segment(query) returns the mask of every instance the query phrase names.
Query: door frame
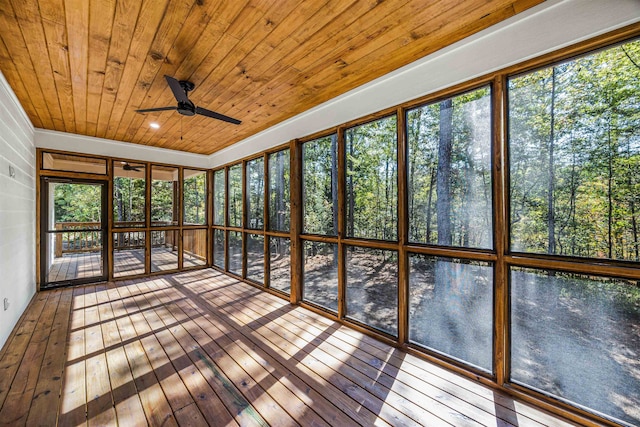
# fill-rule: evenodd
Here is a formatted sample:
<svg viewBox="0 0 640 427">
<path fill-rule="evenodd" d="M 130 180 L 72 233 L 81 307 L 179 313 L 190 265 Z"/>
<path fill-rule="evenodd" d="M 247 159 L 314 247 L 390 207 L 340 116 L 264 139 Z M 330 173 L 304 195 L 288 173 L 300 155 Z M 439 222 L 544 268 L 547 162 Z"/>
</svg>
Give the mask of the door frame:
<svg viewBox="0 0 640 427">
<path fill-rule="evenodd" d="M 39 289 L 42 290 L 93 283 L 104 282 L 108 280 L 109 274 L 108 270 L 110 251 L 109 252 L 108 218 L 108 192 L 109 188 L 108 181 L 97 179 L 65 178 L 46 176 L 40 176 L 40 236 L 39 240 L 40 248 L 40 284 Z M 50 233 L 61 233 L 64 231 L 52 230 L 48 230 L 49 218 L 49 184 L 54 184 L 56 183 L 85 184 L 95 185 L 99 186 L 101 193 L 101 225 L 99 230 L 102 236 L 102 275 L 98 276 L 53 282 L 49 282 L 47 277 L 48 261 L 47 251 L 48 249 L 47 240 Z"/>
</svg>

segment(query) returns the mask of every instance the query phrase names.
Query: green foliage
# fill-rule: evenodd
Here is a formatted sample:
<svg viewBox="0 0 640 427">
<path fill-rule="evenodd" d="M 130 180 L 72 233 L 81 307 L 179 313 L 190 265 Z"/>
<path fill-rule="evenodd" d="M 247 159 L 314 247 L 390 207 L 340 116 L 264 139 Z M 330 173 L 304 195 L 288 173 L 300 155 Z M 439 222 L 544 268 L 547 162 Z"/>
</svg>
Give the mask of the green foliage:
<svg viewBox="0 0 640 427">
<path fill-rule="evenodd" d="M 54 183 L 54 210 L 55 222 L 101 222 L 101 210 L 102 202 L 100 185 L 72 183 Z"/>
<path fill-rule="evenodd" d="M 242 164 L 236 164 L 238 165 L 231 166 L 228 171 L 229 211 L 229 225 L 238 227 L 242 226 L 243 189 L 242 188 Z"/>
<path fill-rule="evenodd" d="M 183 185 L 183 202 L 184 218 L 183 220 L 185 224 L 206 224 L 206 199 L 207 175 L 206 171 L 195 171 L 185 170 L 185 177 Z"/>
<path fill-rule="evenodd" d="M 290 227 L 290 157 L 289 150 L 285 149 L 269 155 L 269 226 L 270 230 L 283 231 L 289 231 Z"/>
<path fill-rule="evenodd" d="M 221 169 L 214 172 L 214 185 L 213 192 L 214 214 L 214 224 L 219 225 L 224 225 L 225 219 L 225 201 L 226 191 L 225 170 Z"/>
<path fill-rule="evenodd" d="M 145 216 L 145 178 L 135 178 L 120 176 L 115 176 L 113 182 L 113 208 L 114 222 L 116 225 L 120 222 L 141 222 L 144 226 Z"/>
<path fill-rule="evenodd" d="M 337 200 L 333 195 L 333 187 L 338 188 L 334 178 L 337 174 L 337 152 L 335 140 L 336 134 L 304 143 L 303 150 L 302 182 L 303 188 L 303 232 L 313 234 L 335 235 L 337 230 L 334 224 L 335 212 L 337 205 Z"/>
<path fill-rule="evenodd" d="M 247 162 L 246 170 L 247 190 L 247 227 L 254 229 L 262 229 L 264 224 L 264 158 L 262 157 Z"/>
<path fill-rule="evenodd" d="M 511 79 L 509 83 L 509 129 L 511 220 L 511 244 L 513 250 L 519 251 L 640 261 L 638 244 L 640 197 L 640 70 L 629 58 L 640 59 L 640 42 L 635 41 L 549 68 Z"/>
<path fill-rule="evenodd" d="M 392 116 L 349 129 L 345 132 L 347 169 L 346 173 L 347 187 L 346 201 L 347 205 L 347 236 L 385 240 L 397 240 L 397 207 L 398 203 L 397 186 L 397 120 L 395 116 Z"/>
<path fill-rule="evenodd" d="M 407 137 L 409 150 L 408 179 L 409 205 L 409 239 L 414 242 L 433 244 L 438 244 L 438 224 L 445 220 L 451 229 L 451 245 L 456 246 L 486 248 L 492 248 L 491 128 L 490 89 L 486 87 L 451 99 L 453 112 L 450 122 L 442 124 L 440 102 L 412 109 L 407 114 Z M 452 136 L 449 149 L 451 153 L 448 182 L 442 188 L 449 189 L 441 195 L 437 192 L 438 166 L 442 161 L 437 154 L 445 143 L 440 136 L 444 126 L 448 126 Z M 449 217 L 438 220 L 436 205 L 440 199 L 447 199 L 450 205 Z"/>
</svg>

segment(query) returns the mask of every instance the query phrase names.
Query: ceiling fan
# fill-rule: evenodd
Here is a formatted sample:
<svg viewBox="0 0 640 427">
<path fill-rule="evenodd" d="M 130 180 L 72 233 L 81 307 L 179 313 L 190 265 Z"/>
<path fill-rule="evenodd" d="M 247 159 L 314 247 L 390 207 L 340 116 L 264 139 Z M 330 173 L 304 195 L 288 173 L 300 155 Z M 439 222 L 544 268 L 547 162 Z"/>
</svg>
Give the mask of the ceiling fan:
<svg viewBox="0 0 640 427">
<path fill-rule="evenodd" d="M 126 171 L 134 171 L 139 172 L 143 166 L 141 165 L 132 165 L 127 162 L 121 162 L 122 164 L 122 169 Z"/>
<path fill-rule="evenodd" d="M 188 92 L 192 91 L 195 86 L 192 82 L 180 80 L 180 81 L 172 77 L 166 75 L 164 76 L 178 103 L 177 106 L 142 109 L 135 110 L 136 112 L 141 113 L 164 111 L 176 110 L 181 114 L 187 116 L 192 116 L 198 114 L 208 117 L 213 118 L 238 125 L 241 121 L 231 117 L 212 111 L 200 107 L 196 107 L 188 98 Z"/>
</svg>

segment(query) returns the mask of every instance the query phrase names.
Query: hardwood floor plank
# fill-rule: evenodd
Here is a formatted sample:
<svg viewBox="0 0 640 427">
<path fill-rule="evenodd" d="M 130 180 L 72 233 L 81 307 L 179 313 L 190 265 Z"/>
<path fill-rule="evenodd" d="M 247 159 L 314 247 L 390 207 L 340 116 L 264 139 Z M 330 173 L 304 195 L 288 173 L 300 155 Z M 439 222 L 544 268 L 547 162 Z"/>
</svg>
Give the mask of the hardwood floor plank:
<svg viewBox="0 0 640 427">
<path fill-rule="evenodd" d="M 144 410 L 137 391 L 125 351 L 121 345 L 121 339 L 111 304 L 111 299 L 120 297 L 112 282 L 106 285 L 105 291 L 98 295 L 99 309 L 103 338 L 106 351 L 106 357 L 114 405 L 118 424 L 129 426 L 146 425 Z"/>
<path fill-rule="evenodd" d="M 26 423 L 41 367 L 53 323 L 54 317 L 60 298 L 60 291 L 54 291 L 48 298 L 39 318 L 32 336 L 21 360 L 5 402 L 0 412 L 0 424 L 17 425 Z"/>
<path fill-rule="evenodd" d="M 270 381 L 271 385 L 277 385 L 267 390 L 262 385 L 262 381 L 267 374 L 258 364 L 248 362 L 251 360 L 246 353 L 240 353 L 235 358 L 229 353 L 233 349 L 223 347 L 208 335 L 202 327 L 203 320 L 199 314 L 195 314 L 194 318 L 190 317 L 188 313 L 193 313 L 189 306 L 184 304 L 184 300 L 181 293 L 173 287 L 162 292 L 172 302 L 165 306 L 169 311 L 183 326 L 190 335 L 211 359 L 216 366 L 208 365 L 209 368 L 219 368 L 222 374 L 227 376 L 248 401 L 262 416 L 269 425 L 294 425 L 298 423 L 302 425 L 328 425 L 313 412 L 307 417 L 302 403 L 292 394 L 278 383 Z M 215 375 L 208 381 L 220 381 L 220 375 Z M 175 299 L 178 303 L 172 303 Z"/>
<path fill-rule="evenodd" d="M 0 355 L 0 382 L 0 424 L 25 425 L 218 425 L 301 426 L 412 425 L 535 427 L 573 425 L 565 420 L 372 338 L 310 310 L 290 305 L 288 301 L 210 269 L 44 292 L 34 298 Z"/>
<path fill-rule="evenodd" d="M 69 322 L 73 291 L 69 289 L 64 289 L 61 295 L 44 358 L 27 421 L 27 425 L 33 425 L 37 423 L 41 425 L 55 425 L 58 414 L 58 407 L 66 358 L 66 342 L 69 326 Z"/>
<path fill-rule="evenodd" d="M 62 391 L 61 396 L 58 421 L 59 425 L 77 426 L 86 425 L 87 408 L 86 396 L 85 345 L 84 323 L 85 319 L 85 304 L 84 295 L 86 287 L 77 287 L 73 291 L 72 311 L 70 321 L 70 332 L 67 339 L 67 357 Z"/>
</svg>

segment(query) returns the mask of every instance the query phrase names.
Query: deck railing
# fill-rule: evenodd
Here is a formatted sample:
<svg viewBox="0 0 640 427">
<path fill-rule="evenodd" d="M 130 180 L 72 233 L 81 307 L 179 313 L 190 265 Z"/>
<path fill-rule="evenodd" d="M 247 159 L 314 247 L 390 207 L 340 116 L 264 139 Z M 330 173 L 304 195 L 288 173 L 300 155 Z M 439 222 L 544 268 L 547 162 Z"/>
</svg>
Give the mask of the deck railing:
<svg viewBox="0 0 640 427">
<path fill-rule="evenodd" d="M 103 249 L 101 223 L 97 222 L 62 222 L 55 224 L 55 229 L 63 232 L 55 234 L 55 258 L 61 257 L 66 253 L 74 253 L 96 251 Z M 114 250 L 131 249 L 140 249 L 145 247 L 145 231 L 118 231 L 114 229 Z M 201 259 L 206 259 L 206 249 L 207 241 L 206 237 L 197 232 L 186 234 L 184 245 L 184 251 L 188 254 Z M 170 231 L 166 232 L 151 232 L 151 247 L 157 247 L 164 246 L 176 251 L 178 242 L 174 239 L 175 232 Z M 144 226 L 144 222 L 118 222 L 117 226 L 124 228 L 132 228 L 140 226 Z M 157 222 L 152 225 L 168 225 L 164 222 Z"/>
</svg>

